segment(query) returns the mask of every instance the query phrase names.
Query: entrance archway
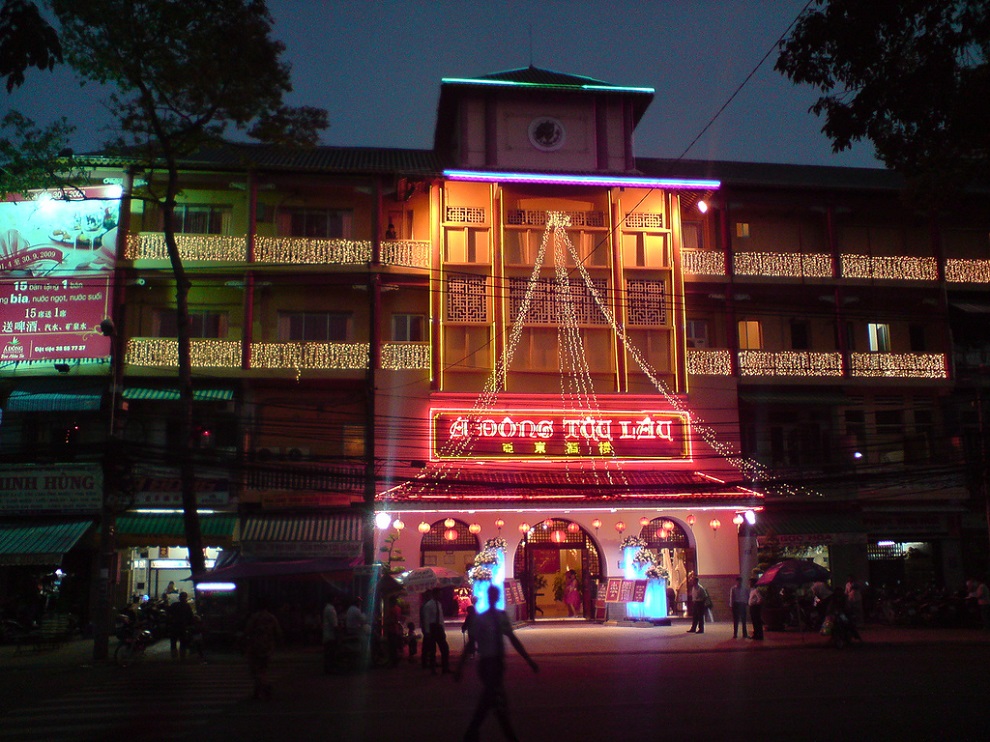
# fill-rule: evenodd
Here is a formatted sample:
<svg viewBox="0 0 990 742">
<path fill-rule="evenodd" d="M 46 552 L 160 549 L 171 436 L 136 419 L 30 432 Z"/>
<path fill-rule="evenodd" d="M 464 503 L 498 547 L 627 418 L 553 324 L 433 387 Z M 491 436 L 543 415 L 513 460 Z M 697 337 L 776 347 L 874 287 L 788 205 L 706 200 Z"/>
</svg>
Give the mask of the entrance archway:
<svg viewBox="0 0 990 742">
<path fill-rule="evenodd" d="M 687 530 L 677 521 L 669 517 L 661 516 L 651 520 L 641 528 L 640 535 L 647 543 L 647 548 L 653 551 L 660 558 L 661 564 L 671 576 L 668 587 L 672 589 L 675 597 L 672 601 L 668 589 L 668 613 L 674 613 L 678 610 L 686 610 L 687 586 L 687 577 L 696 572 L 696 555 Z"/>
<path fill-rule="evenodd" d="M 480 549 L 478 537 L 470 532 L 468 524 L 453 518 L 441 519 L 429 525 L 429 530 L 421 531 L 419 566 L 433 566 L 444 567 L 465 575 L 474 562 L 474 558 Z M 439 592 L 446 617 L 457 617 L 460 607 L 453 588 L 444 588 Z"/>
<path fill-rule="evenodd" d="M 537 524 L 524 535 L 514 555 L 514 575 L 522 584 L 528 607 L 528 615 L 532 618 L 564 618 L 570 615 L 563 597 L 568 573 L 573 570 L 580 596 L 576 613 L 578 617 L 593 618 L 598 585 L 605 575 L 605 571 L 601 553 L 591 535 L 576 522 L 559 518 L 549 518 Z"/>
</svg>

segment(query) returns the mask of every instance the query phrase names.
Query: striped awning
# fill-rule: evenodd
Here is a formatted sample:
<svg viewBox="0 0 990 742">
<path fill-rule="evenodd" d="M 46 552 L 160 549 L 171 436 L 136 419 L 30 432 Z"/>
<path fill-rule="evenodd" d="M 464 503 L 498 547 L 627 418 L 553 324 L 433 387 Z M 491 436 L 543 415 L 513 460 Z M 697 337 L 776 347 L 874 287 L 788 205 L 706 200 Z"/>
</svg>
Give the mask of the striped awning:
<svg viewBox="0 0 990 742">
<path fill-rule="evenodd" d="M 72 549 L 87 530 L 93 525 L 93 521 L 85 520 L 63 521 L 39 524 L 0 524 L 0 565 L 59 565 L 65 553 Z"/>
<path fill-rule="evenodd" d="M 122 398 L 131 401 L 141 400 L 162 401 L 177 401 L 181 398 L 180 390 L 175 388 L 161 388 L 129 387 L 122 390 Z M 234 394 L 232 389 L 193 389 L 193 401 L 203 402 L 216 401 L 229 401 L 233 399 Z"/>
<path fill-rule="evenodd" d="M 116 521 L 118 545 L 140 547 L 159 545 L 186 545 L 186 534 L 183 514 L 132 513 L 119 516 Z M 200 514 L 199 520 L 204 546 L 214 546 L 227 547 L 231 545 L 237 517 L 232 514 Z"/>
<path fill-rule="evenodd" d="M 360 555 L 363 541 L 362 519 L 360 515 L 348 513 L 327 515 L 269 516 L 260 515 L 248 517 L 243 525 L 240 538 L 242 549 L 245 553 L 259 557 L 307 558 L 312 557 L 351 557 Z"/>
<path fill-rule="evenodd" d="M 105 383 L 82 385 L 75 385 L 56 379 L 47 379 L 40 383 L 35 383 L 16 388 L 9 395 L 5 409 L 9 412 L 56 412 L 99 411 L 106 387 Z"/>
</svg>

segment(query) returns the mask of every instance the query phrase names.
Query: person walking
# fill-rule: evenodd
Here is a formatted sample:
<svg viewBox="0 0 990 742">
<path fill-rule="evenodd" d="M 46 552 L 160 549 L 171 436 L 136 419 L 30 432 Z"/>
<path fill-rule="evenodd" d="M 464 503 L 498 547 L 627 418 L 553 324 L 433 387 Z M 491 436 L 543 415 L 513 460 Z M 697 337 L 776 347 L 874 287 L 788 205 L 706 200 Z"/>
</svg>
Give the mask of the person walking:
<svg viewBox="0 0 990 742">
<path fill-rule="evenodd" d="M 700 634 L 705 632 L 705 615 L 708 609 L 711 608 L 711 600 L 707 590 L 701 584 L 697 577 L 692 577 L 689 586 L 689 590 L 692 600 L 692 625 L 687 633 L 696 633 Z"/>
<path fill-rule="evenodd" d="M 966 585 L 967 589 L 967 598 L 975 602 L 980 617 L 981 627 L 984 631 L 990 631 L 990 590 L 984 581 L 975 578 L 967 581 Z"/>
<path fill-rule="evenodd" d="M 282 638 L 282 629 L 276 617 L 268 609 L 265 601 L 259 601 L 257 610 L 251 615 L 245 627 L 245 652 L 254 686 L 253 699 L 270 700 L 272 696 L 272 686 L 268 673 L 271 657 L 277 644 Z"/>
<path fill-rule="evenodd" d="M 434 674 L 436 674 L 436 649 L 440 652 L 441 669 L 444 674 L 450 673 L 449 660 L 449 646 L 446 639 L 443 610 L 438 597 L 437 590 L 429 591 L 429 598 L 422 608 L 421 615 L 422 630 L 424 635 L 424 642 L 423 646 L 425 666 L 429 667 Z"/>
<path fill-rule="evenodd" d="M 762 616 L 762 612 L 763 594 L 757 584 L 756 577 L 749 580 L 750 588 L 748 602 L 750 612 L 750 616 L 753 626 L 752 640 L 764 640 L 764 626 Z"/>
<path fill-rule="evenodd" d="M 496 586 L 491 585 L 488 589 L 489 610 L 476 616 L 475 622 L 479 661 L 478 673 L 482 683 L 482 690 L 476 707 L 464 736 L 464 742 L 477 742 L 480 738 L 480 728 L 490 710 L 494 709 L 504 736 L 510 741 L 519 742 L 511 723 L 508 712 L 507 697 L 504 683 L 505 667 L 505 651 L 503 638 L 507 638 L 517 652 L 529 665 L 534 673 L 538 672 L 538 665 L 529 655 L 520 641 L 514 634 L 511 623 L 505 611 L 496 608 L 502 591 Z M 467 655 L 463 653 L 454 676 L 456 681 L 460 681 Z"/>
<path fill-rule="evenodd" d="M 733 638 L 738 638 L 740 624 L 743 639 L 748 638 L 747 619 L 747 613 L 749 598 L 749 589 L 743 586 L 742 577 L 737 577 L 735 585 L 730 589 L 729 600 L 731 613 L 733 620 Z"/>
</svg>

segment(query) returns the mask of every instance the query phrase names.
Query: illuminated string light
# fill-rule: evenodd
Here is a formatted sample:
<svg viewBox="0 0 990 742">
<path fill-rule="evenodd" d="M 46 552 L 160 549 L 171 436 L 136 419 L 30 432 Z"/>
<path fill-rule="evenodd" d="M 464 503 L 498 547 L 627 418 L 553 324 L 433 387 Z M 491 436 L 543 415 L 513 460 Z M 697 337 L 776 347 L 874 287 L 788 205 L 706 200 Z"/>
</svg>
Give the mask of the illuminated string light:
<svg viewBox="0 0 990 742">
<path fill-rule="evenodd" d="M 945 263 L 945 278 L 947 282 L 958 283 L 974 283 L 985 284 L 990 283 L 990 260 L 964 259 L 947 259 Z"/>
<path fill-rule="evenodd" d="M 427 241 L 399 240 L 390 240 L 381 242 L 380 253 L 380 259 L 383 264 L 417 268 L 430 269 L 432 260 L 431 244 Z"/>
<path fill-rule="evenodd" d="M 689 275 L 706 276 L 726 276 L 726 262 L 724 252 L 715 250 L 682 250 L 682 266 L 685 273 Z"/>
<path fill-rule="evenodd" d="M 837 352 L 779 351 L 739 351 L 739 374 L 749 376 L 775 376 L 779 377 L 792 376 L 839 377 L 843 375 L 842 353 Z"/>
<path fill-rule="evenodd" d="M 912 257 L 908 256 L 888 257 L 879 257 L 855 254 L 842 254 L 841 259 L 842 277 L 847 278 L 936 281 L 938 277 L 937 260 L 933 257 Z"/>
<path fill-rule="evenodd" d="M 325 239 L 290 237 L 276 237 L 259 235 L 255 237 L 254 258 L 256 262 L 284 264 L 326 264 L 348 265 L 370 263 L 372 259 L 372 244 L 371 240 Z"/>
<path fill-rule="evenodd" d="M 243 236 L 204 234 L 176 234 L 175 238 L 180 258 L 184 261 L 245 262 L 247 254 L 247 239 Z M 164 233 L 154 233 L 145 232 L 137 234 L 128 234 L 125 247 L 125 257 L 129 260 L 152 260 L 165 261 L 169 260 Z"/>
<path fill-rule="evenodd" d="M 136 366 L 167 367 L 178 367 L 178 340 L 167 338 L 130 338 L 125 346 L 125 363 Z M 192 339 L 190 343 L 191 366 L 198 368 L 235 368 L 241 366 L 241 343 L 237 341 L 230 341 L 210 339 Z"/>
<path fill-rule="evenodd" d="M 906 354 L 854 352 L 850 354 L 851 375 L 859 377 L 882 378 L 909 378 L 942 379 L 948 378 L 947 361 L 944 354 L 936 354 L 910 353 Z"/>
<path fill-rule="evenodd" d="M 381 349 L 381 359 L 380 364 L 382 369 L 391 370 L 429 369 L 431 362 L 431 348 L 429 342 L 421 343 L 405 342 L 403 343 L 392 343 L 384 344 Z"/>
<path fill-rule="evenodd" d="M 833 277 L 833 263 L 831 255 L 823 254 L 749 252 L 733 254 L 733 268 L 736 275 L 770 277 L 800 277 L 829 278 Z"/>
<path fill-rule="evenodd" d="M 732 371 L 731 351 L 727 350 L 702 350 L 692 349 L 687 351 L 687 373 L 694 375 L 707 375 L 732 376 Z"/>
<path fill-rule="evenodd" d="M 251 368 L 278 369 L 294 369 L 298 371 L 304 369 L 359 370 L 368 368 L 370 344 L 366 343 L 328 343 L 306 342 L 286 342 L 282 343 L 251 343 Z"/>
</svg>

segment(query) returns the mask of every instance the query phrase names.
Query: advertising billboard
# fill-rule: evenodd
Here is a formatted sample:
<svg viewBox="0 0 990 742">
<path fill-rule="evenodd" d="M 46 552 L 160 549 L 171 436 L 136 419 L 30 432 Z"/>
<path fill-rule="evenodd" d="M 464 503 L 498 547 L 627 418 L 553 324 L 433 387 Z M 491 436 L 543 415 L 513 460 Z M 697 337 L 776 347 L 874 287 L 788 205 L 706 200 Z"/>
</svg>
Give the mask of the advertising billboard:
<svg viewBox="0 0 990 742">
<path fill-rule="evenodd" d="M 66 201 L 46 198 L 44 193 L 39 198 L 0 202 L 0 362 L 101 358 L 110 354 L 109 338 L 100 335 L 99 324 L 110 315 L 120 205 L 119 188 L 86 188 L 80 198 Z"/>
</svg>

